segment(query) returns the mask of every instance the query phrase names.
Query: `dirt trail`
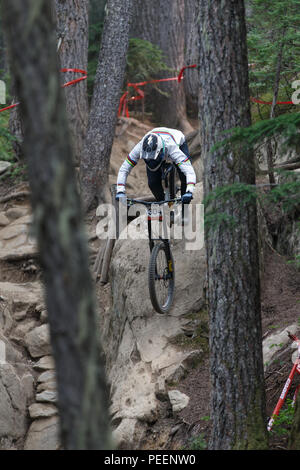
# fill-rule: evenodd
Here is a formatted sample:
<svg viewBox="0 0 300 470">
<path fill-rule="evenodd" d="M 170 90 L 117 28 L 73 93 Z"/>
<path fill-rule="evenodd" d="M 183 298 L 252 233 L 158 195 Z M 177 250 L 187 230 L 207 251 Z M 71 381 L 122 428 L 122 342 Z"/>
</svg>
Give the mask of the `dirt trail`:
<svg viewBox="0 0 300 470">
<path fill-rule="evenodd" d="M 263 337 L 272 335 L 292 324 L 299 322 L 300 318 L 300 273 L 293 265 L 289 264 L 287 258 L 270 249 L 266 254 L 264 274 L 261 285 L 262 319 Z M 210 407 L 209 398 L 210 394 L 209 357 L 196 369 L 190 372 L 185 380 L 180 383 L 179 390 L 191 397 L 190 405 L 181 412 L 180 417 L 185 424 L 179 432 L 177 439 L 188 441 L 202 434 L 204 439 L 208 442 L 210 431 L 210 423 L 208 418 L 210 414 Z M 283 387 L 292 367 L 291 356 L 291 349 L 287 348 L 277 354 L 278 358 L 267 371 L 265 376 L 267 408 L 267 416 L 271 415 L 278 400 Z M 284 449 L 287 445 L 287 435 L 278 436 L 271 433 L 270 438 L 270 445 L 272 449 Z M 288 398 L 292 399 L 296 387 L 300 382 L 299 374 L 294 380 L 289 393 Z"/>
</svg>

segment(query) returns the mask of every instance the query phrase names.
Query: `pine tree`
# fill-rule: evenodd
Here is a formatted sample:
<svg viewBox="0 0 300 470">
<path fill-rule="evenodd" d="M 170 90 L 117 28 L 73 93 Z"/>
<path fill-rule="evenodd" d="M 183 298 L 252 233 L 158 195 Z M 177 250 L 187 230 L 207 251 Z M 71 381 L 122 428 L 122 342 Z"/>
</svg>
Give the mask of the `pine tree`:
<svg viewBox="0 0 300 470">
<path fill-rule="evenodd" d="M 80 166 L 80 175 L 82 195 L 85 210 L 89 210 L 97 203 L 108 200 L 109 196 L 107 185 L 111 151 L 113 142 L 120 97 L 124 79 L 129 38 L 129 30 L 132 14 L 132 8 L 133 0 L 108 0 L 102 36 L 98 65 L 92 99 L 86 140 Z"/>
<path fill-rule="evenodd" d="M 299 29 L 300 19 L 300 0 L 249 0 L 248 27 L 248 39 L 250 71 L 250 79 L 251 95 L 258 97 L 264 96 L 273 99 L 279 55 L 281 54 L 280 65 L 280 81 L 278 89 L 278 97 L 283 101 L 290 101 L 293 90 L 291 87 L 292 81 L 295 80 L 300 72 L 300 52 L 299 48 L 300 40 L 300 33 Z M 284 112 L 286 108 L 278 107 L 277 112 Z M 269 107 L 267 107 L 264 116 L 269 117 Z"/>
<path fill-rule="evenodd" d="M 46 300 L 53 354 L 55 358 L 62 445 L 65 450 L 78 449 L 109 449 L 110 437 L 108 430 L 108 390 L 106 384 L 102 350 L 99 341 L 93 287 L 88 264 L 88 253 L 75 178 L 73 163 L 71 139 L 68 127 L 64 95 L 60 83 L 54 22 L 48 0 L 3 0 L 1 3 L 7 41 L 9 47 L 17 93 L 21 101 L 20 107 L 24 124 L 24 152 L 27 160 L 36 233 L 46 292 Z"/>
<path fill-rule="evenodd" d="M 206 243 L 208 266 L 208 295 L 210 319 L 210 338 L 212 401 L 212 432 L 210 448 L 216 450 L 225 449 L 261 449 L 267 447 L 267 435 L 265 421 L 265 400 L 261 327 L 257 216 L 255 199 L 241 206 L 238 192 L 233 194 L 227 199 L 216 199 L 211 204 L 217 212 L 224 213 L 227 219 L 233 218 L 238 222 L 233 227 L 225 221 L 213 230 L 207 230 Z M 213 147 L 221 139 L 224 132 L 237 126 L 246 127 L 251 124 L 248 76 L 248 64 L 244 4 L 242 0 L 215 2 L 201 0 L 199 5 L 200 49 L 199 73 L 201 94 L 199 104 L 204 163 L 204 183 L 206 196 L 217 189 L 236 183 L 251 185 L 255 183 L 254 157 L 250 152 L 228 152 L 216 151 Z"/>
</svg>

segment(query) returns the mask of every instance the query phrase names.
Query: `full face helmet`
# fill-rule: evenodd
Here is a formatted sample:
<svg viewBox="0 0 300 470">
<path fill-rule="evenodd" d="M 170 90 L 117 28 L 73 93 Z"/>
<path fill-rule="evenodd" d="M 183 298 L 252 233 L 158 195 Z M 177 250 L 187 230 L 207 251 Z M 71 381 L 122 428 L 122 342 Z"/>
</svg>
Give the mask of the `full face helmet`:
<svg viewBox="0 0 300 470">
<path fill-rule="evenodd" d="M 164 141 L 161 136 L 151 133 L 144 137 L 142 144 L 142 147 L 140 157 L 145 160 L 145 162 L 150 171 L 157 171 L 161 165 L 164 159 L 165 153 L 165 145 Z"/>
</svg>

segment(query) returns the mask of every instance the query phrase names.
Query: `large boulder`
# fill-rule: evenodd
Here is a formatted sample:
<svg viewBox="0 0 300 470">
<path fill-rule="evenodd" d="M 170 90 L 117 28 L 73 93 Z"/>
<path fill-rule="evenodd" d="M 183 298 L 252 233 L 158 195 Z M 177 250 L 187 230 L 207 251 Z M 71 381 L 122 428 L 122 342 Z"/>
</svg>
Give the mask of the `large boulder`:
<svg viewBox="0 0 300 470">
<path fill-rule="evenodd" d="M 25 259 L 36 257 L 38 253 L 37 245 L 35 240 L 31 234 L 31 230 L 32 216 L 29 214 L 13 220 L 3 228 L 0 231 L 0 259 L 3 260 L 9 261 Z M 4 214 L 9 218 L 10 214 Z"/>
<path fill-rule="evenodd" d="M 28 373 L 23 378 L 18 376 L 13 366 L 8 363 L 0 364 L 0 449 L 12 448 L 12 443 L 24 438 L 27 428 L 27 409 L 28 405 L 33 399 L 33 377 Z"/>
<path fill-rule="evenodd" d="M 182 334 L 184 327 L 191 321 L 190 315 L 200 311 L 204 304 L 204 288 L 206 277 L 206 258 L 204 248 L 197 250 L 186 250 L 184 240 L 172 240 L 172 249 L 176 273 L 176 288 L 173 306 L 168 314 L 162 315 L 155 312 L 150 301 L 148 287 L 148 271 L 149 257 L 148 240 L 117 240 L 113 253 L 110 272 L 112 296 L 112 307 L 104 314 L 102 327 L 104 332 L 102 340 L 106 354 L 108 375 L 112 388 L 112 400 L 111 411 L 116 428 L 114 432 L 119 447 L 132 447 L 145 431 L 140 424 L 145 422 L 145 427 L 156 420 L 159 414 L 159 398 L 168 399 L 166 384 L 181 377 L 188 369 L 189 358 L 200 360 L 202 351 L 201 347 L 197 350 L 183 349 L 177 346 L 174 338 Z M 200 203 L 202 199 L 202 185 L 198 185 L 193 204 Z"/>
<path fill-rule="evenodd" d="M 26 317 L 27 312 L 34 309 L 39 306 L 41 309 L 43 304 L 43 289 L 42 285 L 38 282 L 18 283 L 4 282 L 0 282 L 0 289 L 1 301 L 9 304 L 12 314 L 13 318 L 17 320 L 22 319 Z"/>
<path fill-rule="evenodd" d="M 38 326 L 27 333 L 24 340 L 26 346 L 30 354 L 33 358 L 37 358 L 51 354 L 52 348 L 51 349 L 50 337 L 49 324 L 42 324 L 44 325 Z"/>
<path fill-rule="evenodd" d="M 57 416 L 52 416 L 50 417 L 37 419 L 33 421 L 29 429 L 24 446 L 24 450 L 59 450 L 60 446 L 59 435 L 59 420 Z"/>
</svg>

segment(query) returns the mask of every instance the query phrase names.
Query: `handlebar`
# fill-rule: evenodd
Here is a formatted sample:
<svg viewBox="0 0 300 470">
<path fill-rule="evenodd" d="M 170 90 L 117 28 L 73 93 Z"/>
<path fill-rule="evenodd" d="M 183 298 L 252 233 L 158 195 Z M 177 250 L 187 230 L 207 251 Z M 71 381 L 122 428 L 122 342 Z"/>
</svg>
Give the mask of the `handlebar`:
<svg viewBox="0 0 300 470">
<path fill-rule="evenodd" d="M 128 205 L 137 204 L 141 204 L 146 206 L 157 205 L 162 205 L 166 203 L 177 203 L 181 202 L 181 198 L 178 198 L 160 201 L 151 201 L 153 202 L 137 200 L 135 199 L 127 198 L 127 203 Z"/>
</svg>

